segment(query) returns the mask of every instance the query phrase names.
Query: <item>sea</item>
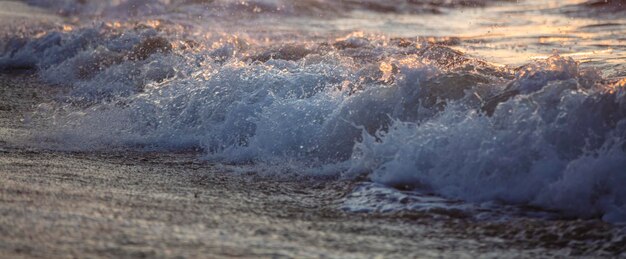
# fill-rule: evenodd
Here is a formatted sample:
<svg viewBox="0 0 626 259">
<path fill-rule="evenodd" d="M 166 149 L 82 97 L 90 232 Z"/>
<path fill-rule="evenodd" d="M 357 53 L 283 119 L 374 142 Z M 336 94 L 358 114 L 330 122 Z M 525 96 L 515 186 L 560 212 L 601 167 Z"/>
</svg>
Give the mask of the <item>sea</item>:
<svg viewBox="0 0 626 259">
<path fill-rule="evenodd" d="M 0 72 L 33 71 L 42 83 L 59 91 L 54 100 L 40 104 L 24 120 L 24 124 L 46 125 L 45 130 L 33 130 L 30 143 L 46 149 L 83 152 L 106 151 L 194 152 L 201 160 L 282 176 L 316 178 L 322 181 L 352 180 L 359 183 L 337 208 L 348 213 L 390 213 L 408 211 L 445 211 L 480 221 L 501 221 L 519 217 L 554 219 L 596 219 L 618 225 L 626 223 L 626 1 L 620 0 L 266 0 L 28 0 L 24 3 L 62 17 L 57 22 L 39 25 L 26 24 L 0 37 Z"/>
</svg>

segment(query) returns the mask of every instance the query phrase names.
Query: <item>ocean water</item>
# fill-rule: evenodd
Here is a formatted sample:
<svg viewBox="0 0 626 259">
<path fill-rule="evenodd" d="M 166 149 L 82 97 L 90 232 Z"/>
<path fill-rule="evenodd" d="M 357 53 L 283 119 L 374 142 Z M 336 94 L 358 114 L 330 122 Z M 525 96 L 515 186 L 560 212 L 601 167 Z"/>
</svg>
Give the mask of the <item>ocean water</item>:
<svg viewBox="0 0 626 259">
<path fill-rule="evenodd" d="M 26 3 L 63 15 L 64 20 L 47 29 L 26 27 L 0 40 L 0 71 L 35 70 L 42 82 L 62 90 L 53 102 L 40 104 L 27 121 L 44 122 L 47 130 L 34 132 L 31 141 L 52 149 L 85 151 L 108 150 L 195 151 L 205 160 L 238 165 L 249 165 L 275 172 L 363 180 L 340 208 L 355 212 L 448 209 L 486 220 L 526 214 L 535 217 L 600 218 L 611 223 L 626 223 L 626 1 L 511 1 L 399 0 L 389 1 L 265 0 L 243 1 L 210 0 L 127 0 L 105 1 L 71 0 L 30 0 Z"/>
</svg>

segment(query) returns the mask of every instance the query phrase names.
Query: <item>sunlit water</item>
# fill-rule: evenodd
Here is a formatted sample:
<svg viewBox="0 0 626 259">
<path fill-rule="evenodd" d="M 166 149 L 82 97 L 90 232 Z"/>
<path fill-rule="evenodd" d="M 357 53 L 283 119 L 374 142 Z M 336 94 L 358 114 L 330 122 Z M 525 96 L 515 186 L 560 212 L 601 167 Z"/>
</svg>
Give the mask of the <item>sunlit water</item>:
<svg viewBox="0 0 626 259">
<path fill-rule="evenodd" d="M 623 0 L 594 4 L 583 1 L 329 1 L 320 0 L 192 1 L 159 0 L 127 1 L 58 1 L 32 0 L 27 2 L 65 16 L 62 22 L 37 29 L 25 23 L 0 42 L 0 71 L 36 69 L 42 81 L 67 90 L 52 103 L 42 104 L 26 121 L 45 121 L 48 130 L 34 133 L 32 143 L 43 141 L 43 147 L 66 150 L 199 150 L 203 159 L 234 164 L 254 164 L 257 170 L 368 180 L 345 199 L 344 210 L 357 212 L 447 209 L 484 221 L 523 216 L 554 218 L 601 218 L 612 223 L 626 221 L 626 24 L 626 7 Z"/>
</svg>

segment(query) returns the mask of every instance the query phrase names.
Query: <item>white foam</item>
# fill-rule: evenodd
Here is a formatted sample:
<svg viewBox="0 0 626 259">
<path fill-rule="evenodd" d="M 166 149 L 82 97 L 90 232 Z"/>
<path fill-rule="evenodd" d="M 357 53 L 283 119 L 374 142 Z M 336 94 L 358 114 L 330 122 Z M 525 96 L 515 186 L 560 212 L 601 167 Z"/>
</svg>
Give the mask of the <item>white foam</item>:
<svg viewBox="0 0 626 259">
<path fill-rule="evenodd" d="M 190 33 L 176 33 L 126 24 L 120 28 L 103 24 L 87 29 L 51 33 L 17 42 L 0 55 L 0 70 L 23 66 L 37 68 L 44 82 L 69 88 L 55 103 L 42 105 L 33 117 L 48 120 L 50 126 L 34 138 L 52 140 L 55 148 L 75 150 L 108 150 L 117 148 L 160 150 L 201 149 L 207 159 L 232 163 L 285 164 L 312 174 L 334 175 L 352 178 L 364 176 L 380 184 L 409 186 L 450 198 L 477 202 L 500 201 L 505 203 L 534 205 L 579 217 L 602 217 L 608 221 L 626 221 L 626 158 L 624 144 L 626 137 L 626 100 L 620 86 L 611 94 L 596 72 L 580 68 L 575 60 L 555 55 L 543 61 L 532 62 L 516 72 L 506 67 L 495 67 L 445 47 L 415 41 L 409 48 L 397 45 L 380 35 L 359 35 L 342 42 L 298 42 L 291 44 L 254 38 L 247 40 L 239 35 L 200 35 L 186 48 L 181 47 Z M 151 40 L 171 42 L 172 50 L 152 51 L 138 59 L 136 46 Z M 502 97 L 502 93 L 514 93 L 495 103 L 492 117 L 480 111 L 485 99 Z"/>
</svg>

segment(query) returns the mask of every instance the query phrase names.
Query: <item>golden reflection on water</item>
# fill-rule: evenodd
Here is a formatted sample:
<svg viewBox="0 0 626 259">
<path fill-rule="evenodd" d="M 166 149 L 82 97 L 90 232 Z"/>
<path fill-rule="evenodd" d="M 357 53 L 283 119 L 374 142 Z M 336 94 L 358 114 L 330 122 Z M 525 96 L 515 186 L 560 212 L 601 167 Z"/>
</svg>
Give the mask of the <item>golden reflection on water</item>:
<svg viewBox="0 0 626 259">
<path fill-rule="evenodd" d="M 452 8 L 443 14 L 416 14 L 378 13 L 363 11 L 354 11 L 335 19 L 323 19 L 300 17 L 262 18 L 255 20 L 255 24 L 242 25 L 237 23 L 234 31 L 222 27 L 223 33 L 236 37 L 270 30 L 273 36 L 282 34 L 292 38 L 302 37 L 312 41 L 316 40 L 309 35 L 335 35 L 334 40 L 344 40 L 350 37 L 369 37 L 388 38 L 397 37 L 418 38 L 422 41 L 449 45 L 458 50 L 494 63 L 515 66 L 525 64 L 531 59 L 545 58 L 555 53 L 565 56 L 574 57 L 582 63 L 602 63 L 606 66 L 623 65 L 626 53 L 626 17 L 607 21 L 597 17 L 575 17 L 564 14 L 563 9 L 588 0 L 527 0 L 514 2 L 498 2 L 483 8 Z M 206 31 L 187 32 L 187 28 L 180 27 L 175 29 L 207 39 L 221 33 L 215 30 L 213 24 L 204 24 Z M 163 21 L 155 19 L 134 23 L 157 29 L 163 27 Z M 122 28 L 130 25 L 120 21 L 113 21 L 105 24 L 111 28 Z M 71 31 L 76 27 L 69 25 L 64 25 L 62 31 Z M 262 43 L 264 38 L 250 37 Z M 271 44 L 272 40 L 265 37 L 265 43 Z M 167 29 L 173 26 L 168 23 Z"/>
<path fill-rule="evenodd" d="M 65 24 L 65 25 L 62 26 L 62 31 L 66 32 L 70 32 L 74 30 L 75 27 L 74 26 Z"/>
<path fill-rule="evenodd" d="M 609 86 L 608 87 L 607 91 L 611 94 L 614 94 L 620 91 L 626 91 L 626 78 L 623 78 L 614 84 Z"/>
<path fill-rule="evenodd" d="M 349 31 L 358 30 L 374 34 L 380 33 L 393 37 L 448 37 L 453 36 L 462 39 L 463 43 L 453 48 L 500 64 L 519 65 L 526 63 L 529 59 L 546 57 L 556 52 L 566 56 L 574 56 L 590 62 L 600 59 L 613 59 L 609 55 L 624 58 L 626 27 L 626 18 L 615 19 L 608 22 L 596 17 L 573 17 L 563 14 L 563 8 L 585 2 L 585 0 L 558 1 L 554 0 L 529 0 L 516 2 L 506 2 L 483 8 L 455 9 L 445 14 L 377 14 L 365 12 L 355 12 L 348 17 L 327 22 L 339 31 Z"/>
</svg>

